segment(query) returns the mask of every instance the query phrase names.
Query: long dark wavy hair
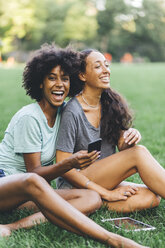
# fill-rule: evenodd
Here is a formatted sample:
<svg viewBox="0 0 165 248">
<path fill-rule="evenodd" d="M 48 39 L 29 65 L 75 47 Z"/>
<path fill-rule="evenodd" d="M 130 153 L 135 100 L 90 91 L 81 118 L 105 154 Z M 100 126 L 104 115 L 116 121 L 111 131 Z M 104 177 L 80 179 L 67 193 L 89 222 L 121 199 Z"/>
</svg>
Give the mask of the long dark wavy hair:
<svg viewBox="0 0 165 248">
<path fill-rule="evenodd" d="M 133 113 L 131 109 L 129 109 L 128 105 L 125 99 L 118 93 L 111 88 L 110 88 L 103 91 L 101 97 L 101 105 L 102 109 L 101 120 L 101 137 L 105 139 L 107 139 L 108 142 L 114 144 L 112 145 L 117 145 L 120 135 L 121 130 L 127 130 L 130 126 L 131 128 L 133 117 Z M 77 75 L 81 72 L 84 73 L 86 69 L 86 60 L 90 53 L 95 52 L 99 52 L 99 51 L 92 49 L 87 49 L 80 52 L 80 71 L 71 76 L 71 86 L 69 94 L 72 97 L 79 93 L 83 90 L 85 83 L 79 79 L 79 75 Z"/>
</svg>

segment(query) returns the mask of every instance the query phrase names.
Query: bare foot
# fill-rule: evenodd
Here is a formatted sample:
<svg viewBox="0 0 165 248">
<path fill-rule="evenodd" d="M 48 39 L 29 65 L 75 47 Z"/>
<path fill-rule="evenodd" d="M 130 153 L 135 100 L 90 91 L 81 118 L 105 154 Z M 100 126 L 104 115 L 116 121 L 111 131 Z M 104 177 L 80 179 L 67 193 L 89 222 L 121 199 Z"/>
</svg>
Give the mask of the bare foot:
<svg viewBox="0 0 165 248">
<path fill-rule="evenodd" d="M 139 244 L 132 240 L 127 238 L 125 238 L 119 235 L 113 233 L 112 235 L 111 233 L 111 236 L 107 241 L 108 244 L 112 245 L 112 247 L 121 248 L 150 248 Z"/>
<path fill-rule="evenodd" d="M 10 236 L 11 235 L 11 231 L 9 227 L 6 227 L 6 225 L 0 225 L 0 235 L 1 237 Z"/>
</svg>

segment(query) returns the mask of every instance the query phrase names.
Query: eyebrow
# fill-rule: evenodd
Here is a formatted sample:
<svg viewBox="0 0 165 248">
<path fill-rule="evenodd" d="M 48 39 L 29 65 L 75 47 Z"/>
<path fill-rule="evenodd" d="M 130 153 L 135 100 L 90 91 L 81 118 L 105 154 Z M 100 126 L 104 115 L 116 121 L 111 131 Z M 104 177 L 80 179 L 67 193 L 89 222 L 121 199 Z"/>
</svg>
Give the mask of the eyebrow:
<svg viewBox="0 0 165 248">
<path fill-rule="evenodd" d="M 93 63 L 100 63 L 102 61 L 98 60 Z M 105 62 L 107 62 L 106 58 L 104 61 Z"/>
<path fill-rule="evenodd" d="M 56 76 L 58 74 L 51 72 L 47 75 L 52 75 Z M 68 76 L 69 78 L 69 75 L 63 72 L 64 74 L 61 76 Z"/>
</svg>

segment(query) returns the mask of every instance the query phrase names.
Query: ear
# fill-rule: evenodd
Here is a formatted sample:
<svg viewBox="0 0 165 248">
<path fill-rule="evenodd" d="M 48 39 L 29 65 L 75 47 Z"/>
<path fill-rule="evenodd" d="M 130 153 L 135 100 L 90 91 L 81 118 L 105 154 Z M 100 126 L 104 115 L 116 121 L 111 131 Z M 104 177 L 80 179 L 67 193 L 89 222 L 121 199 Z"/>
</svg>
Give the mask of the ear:
<svg viewBox="0 0 165 248">
<path fill-rule="evenodd" d="M 44 88 L 43 87 L 43 84 L 40 84 L 40 89 Z"/>
<path fill-rule="evenodd" d="M 81 73 L 79 75 L 79 79 L 84 82 L 86 81 L 86 79 L 85 74 Z"/>
</svg>

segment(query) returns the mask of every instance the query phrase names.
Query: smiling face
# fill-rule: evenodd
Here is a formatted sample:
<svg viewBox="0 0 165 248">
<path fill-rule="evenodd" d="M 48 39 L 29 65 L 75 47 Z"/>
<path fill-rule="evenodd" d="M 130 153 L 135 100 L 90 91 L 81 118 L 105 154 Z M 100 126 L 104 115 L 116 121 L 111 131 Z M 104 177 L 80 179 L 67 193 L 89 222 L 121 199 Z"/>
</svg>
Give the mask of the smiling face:
<svg viewBox="0 0 165 248">
<path fill-rule="evenodd" d="M 88 86 L 94 88 L 98 88 L 103 90 L 109 88 L 110 86 L 110 70 L 109 65 L 107 61 L 103 55 L 99 52 L 96 52 L 94 51 L 90 53 L 86 59 L 86 71 L 80 75 L 80 79 L 84 81 L 86 83 L 85 86 Z"/>
<path fill-rule="evenodd" d="M 45 78 L 43 82 L 40 86 L 41 90 L 42 88 L 43 95 L 42 102 L 47 103 L 52 107 L 57 107 L 61 106 L 65 99 L 68 94 L 70 86 L 70 79 L 68 75 L 67 75 L 62 71 L 60 66 L 55 66 Z"/>
</svg>

